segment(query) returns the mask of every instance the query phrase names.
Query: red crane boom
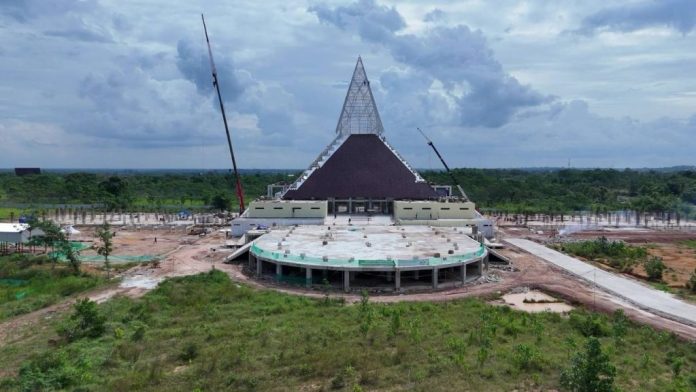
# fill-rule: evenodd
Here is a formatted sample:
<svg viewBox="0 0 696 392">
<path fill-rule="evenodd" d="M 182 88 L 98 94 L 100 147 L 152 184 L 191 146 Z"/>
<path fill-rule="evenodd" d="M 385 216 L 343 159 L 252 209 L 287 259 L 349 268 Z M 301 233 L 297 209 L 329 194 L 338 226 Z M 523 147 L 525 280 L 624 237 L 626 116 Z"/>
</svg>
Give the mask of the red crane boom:
<svg viewBox="0 0 696 392">
<path fill-rule="evenodd" d="M 243 190 L 233 150 L 231 138 L 223 102 L 221 95 L 216 68 L 214 62 L 211 47 L 203 14 L 201 14 L 208 50 L 213 80 L 213 85 L 215 86 L 226 133 L 227 141 L 232 162 L 236 185 L 236 192 L 239 203 L 239 213 L 240 215 L 245 211 Z"/>
</svg>

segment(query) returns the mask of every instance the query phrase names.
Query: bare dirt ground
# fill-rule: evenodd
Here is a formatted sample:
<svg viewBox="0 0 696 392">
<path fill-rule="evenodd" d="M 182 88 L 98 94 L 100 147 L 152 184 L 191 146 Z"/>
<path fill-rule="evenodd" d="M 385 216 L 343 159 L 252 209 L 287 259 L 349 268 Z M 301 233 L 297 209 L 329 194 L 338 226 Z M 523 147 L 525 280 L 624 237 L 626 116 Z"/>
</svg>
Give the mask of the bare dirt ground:
<svg viewBox="0 0 696 392">
<path fill-rule="evenodd" d="M 620 240 L 636 246 L 647 246 L 650 254 L 656 256 L 661 257 L 668 268 L 663 275 L 664 282 L 669 286 L 675 288 L 683 288 L 693 272 L 696 268 L 696 250 L 683 244 L 687 240 L 696 240 L 696 232 L 670 231 L 646 229 L 642 228 L 632 229 L 623 228 L 618 230 L 609 228 L 602 230 L 590 230 L 574 233 L 563 238 L 574 240 L 592 240 L 603 236 L 610 240 Z M 535 233 L 528 229 L 520 227 L 509 227 L 504 230 L 511 236 L 524 237 L 542 243 L 553 240 L 553 232 L 546 232 L 542 234 Z M 647 275 L 642 266 L 635 266 L 629 275 L 647 280 Z M 621 273 L 616 270 L 603 264 L 592 263 L 615 273 Z"/>
<path fill-rule="evenodd" d="M 677 243 L 658 243 L 649 249 L 649 253 L 655 256 L 661 257 L 668 268 L 663 275 L 663 279 L 670 287 L 681 288 L 685 286 L 691 275 L 696 268 L 696 250 Z M 647 275 L 642 267 L 635 269 L 633 272 L 639 274 L 646 279 Z"/>
<path fill-rule="evenodd" d="M 114 229 L 116 235 L 114 238 L 114 255 L 132 256 L 151 255 L 161 255 L 173 250 L 180 244 L 181 238 L 185 236 L 184 228 L 176 228 L 178 229 L 156 230 L 150 229 L 132 230 Z M 83 242 L 89 244 L 94 244 L 94 237 L 95 227 L 80 227 L 80 234 L 72 236 L 71 240 Z M 82 255 L 96 255 L 96 251 L 92 249 L 86 249 L 82 251 Z"/>
<path fill-rule="evenodd" d="M 526 287 L 551 293 L 575 305 L 581 304 L 590 309 L 609 313 L 621 308 L 634 321 L 646 324 L 661 330 L 670 331 L 686 339 L 696 340 L 696 328 L 673 321 L 641 310 L 572 276 L 560 269 L 524 251 L 511 247 L 500 252 L 512 260 L 515 271 L 491 269 L 491 273 L 500 278 L 498 282 L 484 282 L 481 278 L 478 282 L 461 287 L 431 293 L 373 296 L 370 301 L 385 303 L 404 301 L 445 301 L 469 297 L 486 297 L 499 295 L 520 287 Z M 200 273 L 216 268 L 229 274 L 232 279 L 257 288 L 271 288 L 289 294 L 323 298 L 321 291 L 277 285 L 251 279 L 241 271 L 243 264 L 222 264 L 227 253 L 215 248 L 224 242 L 224 235 L 217 233 L 201 238 L 180 233 L 158 234 L 157 246 L 147 232 L 119 232 L 117 250 L 137 253 L 149 250 L 163 252 L 163 258 L 158 267 L 143 265 L 132 268 L 122 274 L 120 284 L 98 289 L 78 296 L 101 302 L 118 295 L 140 297 L 165 278 Z M 8 344 L 29 334 L 35 328 L 48 328 L 48 323 L 41 322 L 69 309 L 77 298 L 73 299 L 0 323 L 0 344 Z M 331 293 L 331 297 L 341 297 L 350 303 L 360 301 L 360 296 L 356 294 Z M 520 236 L 519 232 L 512 231 L 511 236 Z"/>
<path fill-rule="evenodd" d="M 576 233 L 570 236 L 571 239 L 589 240 L 603 236 L 611 240 L 621 240 L 633 245 L 647 246 L 650 255 L 661 257 L 668 268 L 663 275 L 664 282 L 669 286 L 675 288 L 683 288 L 693 272 L 696 268 L 696 250 L 683 244 L 683 241 L 696 239 L 696 233 L 669 231 L 639 230 L 639 231 L 622 230 L 620 231 L 589 231 Z M 642 266 L 635 266 L 630 275 L 647 280 L 647 274 Z"/>
</svg>

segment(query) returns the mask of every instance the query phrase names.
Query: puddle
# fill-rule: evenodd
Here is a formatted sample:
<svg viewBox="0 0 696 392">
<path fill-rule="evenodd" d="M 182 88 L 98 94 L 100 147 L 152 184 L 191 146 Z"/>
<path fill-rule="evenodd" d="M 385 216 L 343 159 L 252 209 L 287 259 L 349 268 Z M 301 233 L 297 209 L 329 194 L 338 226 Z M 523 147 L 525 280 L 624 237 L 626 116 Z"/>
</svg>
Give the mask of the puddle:
<svg viewBox="0 0 696 392">
<path fill-rule="evenodd" d="M 154 278 L 141 275 L 134 275 L 136 276 L 126 278 L 120 283 L 120 287 L 127 288 L 133 288 L 154 289 L 159 283 L 163 279 L 159 278 Z"/>
<path fill-rule="evenodd" d="M 511 308 L 532 313 L 548 311 L 555 313 L 566 313 L 573 309 L 572 306 L 543 292 L 536 290 L 528 290 L 530 291 L 519 293 L 509 293 L 503 296 L 502 299 L 506 305 L 510 306 Z"/>
</svg>

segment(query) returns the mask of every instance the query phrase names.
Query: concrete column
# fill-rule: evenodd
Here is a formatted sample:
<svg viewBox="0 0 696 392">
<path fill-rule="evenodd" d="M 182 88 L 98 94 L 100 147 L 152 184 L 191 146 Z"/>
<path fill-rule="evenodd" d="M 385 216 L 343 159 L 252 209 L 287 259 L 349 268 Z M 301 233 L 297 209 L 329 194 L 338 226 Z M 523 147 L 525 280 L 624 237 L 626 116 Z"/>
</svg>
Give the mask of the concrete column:
<svg viewBox="0 0 696 392">
<path fill-rule="evenodd" d="M 252 269 L 254 264 L 254 255 L 250 252 L 248 254 L 248 258 L 249 268 Z"/>
<path fill-rule="evenodd" d="M 480 258 L 478 262 L 478 269 L 479 275 L 483 275 L 483 258 Z"/>
<path fill-rule="evenodd" d="M 277 265 L 276 263 L 276 279 L 279 280 L 282 276 L 282 265 L 278 263 Z"/>
<path fill-rule="evenodd" d="M 387 271 L 387 282 L 391 282 L 392 280 L 392 273 L 391 271 Z"/>
<path fill-rule="evenodd" d="M 466 281 L 466 274 L 467 276 L 466 268 L 466 264 L 462 264 L 461 269 L 461 277 L 462 283 L 465 283 Z"/>
<path fill-rule="evenodd" d="M 261 277 L 262 273 L 262 260 L 258 258 L 256 258 L 256 273 L 257 277 Z"/>
<path fill-rule="evenodd" d="M 328 278 L 328 270 L 324 269 L 323 271 L 322 269 L 322 283 L 323 285 L 323 280 L 327 280 Z"/>
<path fill-rule="evenodd" d="M 344 271 L 344 290 L 345 292 L 349 292 L 350 290 L 350 275 L 349 271 Z"/>
<path fill-rule="evenodd" d="M 433 289 L 437 289 L 438 287 L 438 269 L 436 268 L 435 267 L 432 271 L 432 285 Z"/>
<path fill-rule="evenodd" d="M 306 268 L 306 286 L 307 288 L 311 287 L 312 281 L 312 269 L 310 268 Z"/>
<path fill-rule="evenodd" d="M 417 280 L 419 279 L 419 270 L 415 270 L 414 273 L 414 279 Z"/>
<path fill-rule="evenodd" d="M 400 270 L 396 270 L 395 273 L 395 291 L 400 291 L 401 287 L 401 275 Z"/>
</svg>

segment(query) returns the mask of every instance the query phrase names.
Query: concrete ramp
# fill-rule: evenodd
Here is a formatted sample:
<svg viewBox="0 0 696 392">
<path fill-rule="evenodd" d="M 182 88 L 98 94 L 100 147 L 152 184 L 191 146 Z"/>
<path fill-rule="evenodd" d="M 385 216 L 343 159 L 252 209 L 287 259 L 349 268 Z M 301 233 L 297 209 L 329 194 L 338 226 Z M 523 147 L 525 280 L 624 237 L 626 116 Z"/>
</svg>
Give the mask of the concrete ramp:
<svg viewBox="0 0 696 392">
<path fill-rule="evenodd" d="M 495 263 L 499 263 L 510 264 L 510 259 L 507 257 L 501 254 L 498 250 L 487 247 L 489 254 L 489 262 Z"/>
<path fill-rule="evenodd" d="M 529 240 L 517 238 L 510 238 L 505 241 L 564 269 L 569 272 L 590 282 L 624 299 L 641 308 L 664 317 L 694 326 L 696 326 L 696 306 L 677 298 L 670 294 L 642 284 L 635 280 L 602 270 L 578 259 L 571 257 Z"/>
<path fill-rule="evenodd" d="M 250 241 L 244 245 L 239 248 L 231 254 L 225 258 L 224 262 L 229 262 L 239 257 L 250 250 L 248 249 L 253 245 L 254 241 Z"/>
</svg>

